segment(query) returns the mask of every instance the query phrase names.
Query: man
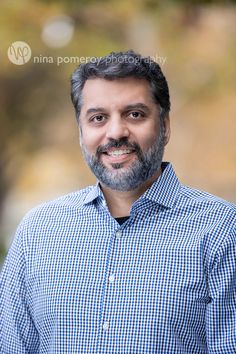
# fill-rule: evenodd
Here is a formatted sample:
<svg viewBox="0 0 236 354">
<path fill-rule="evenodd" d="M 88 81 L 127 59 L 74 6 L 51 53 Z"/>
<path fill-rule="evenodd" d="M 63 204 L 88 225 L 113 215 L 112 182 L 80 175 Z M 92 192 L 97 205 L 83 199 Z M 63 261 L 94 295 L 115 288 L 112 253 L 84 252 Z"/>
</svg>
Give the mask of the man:
<svg viewBox="0 0 236 354">
<path fill-rule="evenodd" d="M 80 131 L 80 142 L 84 157 L 99 182 L 95 185 L 44 204 L 34 209 L 26 215 L 19 227 L 4 266 L 1 279 L 1 353 L 102 353 L 110 354 L 177 353 L 236 353 L 236 274 L 235 209 L 233 205 L 208 194 L 181 185 L 176 176 L 170 163 L 162 163 L 164 148 L 170 138 L 170 124 L 169 117 L 170 103 L 167 82 L 157 63 L 130 51 L 111 54 L 96 61 L 81 65 L 72 76 L 72 96 Z"/>
</svg>

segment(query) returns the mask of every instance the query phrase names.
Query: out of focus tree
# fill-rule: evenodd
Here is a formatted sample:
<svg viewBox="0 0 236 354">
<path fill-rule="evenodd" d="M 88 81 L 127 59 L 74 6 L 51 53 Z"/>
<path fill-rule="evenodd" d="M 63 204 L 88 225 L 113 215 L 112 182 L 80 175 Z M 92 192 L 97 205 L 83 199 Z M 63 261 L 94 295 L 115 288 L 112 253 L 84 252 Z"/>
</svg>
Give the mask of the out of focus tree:
<svg viewBox="0 0 236 354">
<path fill-rule="evenodd" d="M 0 134 L 0 221 L 2 214 L 4 201 L 16 183 L 18 176 L 24 172 L 26 157 L 35 158 L 37 150 L 45 144 L 50 145 L 50 133 L 55 143 L 57 132 L 57 118 L 69 103 L 69 77 L 76 64 L 70 63 L 65 65 L 47 64 L 35 64 L 32 60 L 24 66 L 17 66 L 9 62 L 6 55 L 8 46 L 16 40 L 24 40 L 30 45 L 34 55 L 58 57 L 89 56 L 99 56 L 115 50 L 124 50 L 130 47 L 145 54 L 158 53 L 167 57 L 168 65 L 162 69 L 169 72 L 171 91 L 176 118 L 181 115 L 181 119 L 172 120 L 174 135 L 174 150 L 178 148 L 181 155 L 182 169 L 193 183 L 206 181 L 216 175 L 225 183 L 224 196 L 235 198 L 233 192 L 232 161 L 236 161 L 231 146 L 234 140 L 232 115 L 235 110 L 233 95 L 235 87 L 235 65 L 236 55 L 235 30 L 233 25 L 235 10 L 234 1 L 186 0 L 167 1 L 145 0 L 32 0 L 2 0 L 0 16 L 0 41 L 1 45 L 0 58 L 0 101 L 1 109 Z M 67 14 L 73 21 L 76 29 L 72 41 L 64 48 L 55 48 L 47 47 L 41 38 L 42 29 L 47 20 L 55 16 Z M 45 138 L 45 127 L 49 120 L 55 120 L 54 131 L 49 131 L 49 137 Z M 6 236 L 0 226 L 0 254 L 5 252 L 2 241 Z M 209 167 L 202 177 L 199 171 L 205 162 Z M 204 139 L 206 151 L 201 151 Z M 223 125 L 219 114 L 225 119 Z M 222 140 L 226 153 L 221 148 Z M 191 164 L 194 159 L 194 170 Z M 39 169 L 38 174 L 44 172 Z M 218 5 L 220 10 L 216 11 Z"/>
</svg>

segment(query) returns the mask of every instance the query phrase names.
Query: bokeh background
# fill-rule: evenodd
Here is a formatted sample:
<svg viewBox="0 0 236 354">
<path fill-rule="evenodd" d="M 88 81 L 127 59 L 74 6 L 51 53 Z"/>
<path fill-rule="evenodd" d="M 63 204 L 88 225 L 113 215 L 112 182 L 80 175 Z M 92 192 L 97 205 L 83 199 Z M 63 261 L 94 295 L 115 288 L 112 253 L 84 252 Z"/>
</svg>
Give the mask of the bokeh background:
<svg viewBox="0 0 236 354">
<path fill-rule="evenodd" d="M 217 195 L 232 202 L 236 202 L 236 150 L 235 146 L 236 136 L 235 127 L 236 101 L 235 97 L 236 75 L 236 1 L 163 1 L 153 0 L 85 1 L 1 0 L 0 23 L 0 221 L 0 261 L 1 263 L 10 244 L 17 225 L 28 210 L 41 202 L 81 188 L 95 181 L 83 160 L 80 152 L 78 130 L 70 100 L 70 77 L 72 72 L 79 63 L 87 57 L 102 56 L 112 51 L 126 50 L 131 48 L 143 54 L 152 56 L 161 66 L 169 82 L 172 105 L 171 115 L 172 131 L 172 138 L 166 150 L 165 159 L 172 162 L 179 178 L 184 183 Z M 14 41 L 24 41 L 30 46 L 32 53 L 31 59 L 23 65 L 15 65 L 8 58 L 8 49 Z"/>
</svg>

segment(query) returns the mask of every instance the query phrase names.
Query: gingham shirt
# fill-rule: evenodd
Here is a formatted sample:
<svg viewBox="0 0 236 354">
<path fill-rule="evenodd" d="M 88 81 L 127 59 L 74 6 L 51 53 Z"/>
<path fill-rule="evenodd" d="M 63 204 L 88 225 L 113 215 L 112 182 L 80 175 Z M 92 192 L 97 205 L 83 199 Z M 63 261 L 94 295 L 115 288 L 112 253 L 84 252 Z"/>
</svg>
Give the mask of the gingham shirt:
<svg viewBox="0 0 236 354">
<path fill-rule="evenodd" d="M 37 353 L 74 354 L 92 353 L 103 354 L 190 353 L 236 353 L 236 262 L 235 209 L 233 205 L 208 194 L 184 186 L 180 184 L 170 164 L 164 164 L 165 171 L 153 184 L 132 206 L 130 217 L 122 226 L 110 215 L 99 184 L 46 203 L 30 211 L 21 222 L 5 263 L 1 277 L 1 312 L 0 353 L 9 354 Z"/>
</svg>

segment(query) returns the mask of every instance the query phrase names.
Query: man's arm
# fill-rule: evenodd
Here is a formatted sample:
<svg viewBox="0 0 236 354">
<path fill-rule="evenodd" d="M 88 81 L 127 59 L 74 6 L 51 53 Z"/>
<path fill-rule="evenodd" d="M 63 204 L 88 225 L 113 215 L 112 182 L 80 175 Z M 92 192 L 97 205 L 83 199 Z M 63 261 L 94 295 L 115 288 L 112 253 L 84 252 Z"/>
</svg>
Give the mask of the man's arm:
<svg viewBox="0 0 236 354">
<path fill-rule="evenodd" d="M 212 300 L 207 309 L 206 320 L 207 341 L 209 353 L 226 354 L 236 353 L 236 235 L 233 231 L 224 241 L 218 250 L 214 262 L 213 267 L 208 278 L 209 289 Z"/>
<path fill-rule="evenodd" d="M 7 257 L 1 273 L 0 282 L 0 352 L 5 354 L 16 353 L 26 354 L 33 353 L 37 353 L 39 345 L 39 340 L 37 332 L 32 319 L 30 315 L 27 300 L 26 275 L 26 265 L 24 253 L 23 251 L 21 227 L 19 227 L 14 240 Z"/>
</svg>

